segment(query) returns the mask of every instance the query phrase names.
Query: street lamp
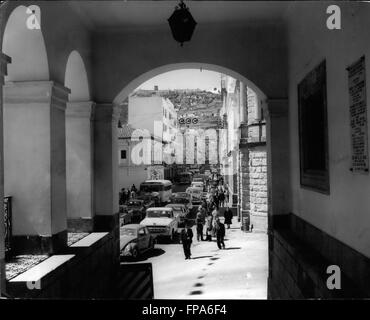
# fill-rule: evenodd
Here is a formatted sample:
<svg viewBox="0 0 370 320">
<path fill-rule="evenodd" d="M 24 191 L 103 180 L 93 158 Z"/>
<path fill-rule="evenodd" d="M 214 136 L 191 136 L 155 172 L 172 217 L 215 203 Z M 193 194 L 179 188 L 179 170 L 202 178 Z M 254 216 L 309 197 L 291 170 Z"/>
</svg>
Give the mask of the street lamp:
<svg viewBox="0 0 370 320">
<path fill-rule="evenodd" d="M 180 0 L 180 2 L 171 16 L 168 20 L 172 33 L 173 37 L 176 41 L 180 42 L 181 46 L 183 46 L 183 42 L 190 41 L 197 23 L 192 16 L 190 12 L 188 7 L 184 4 L 183 0 Z"/>
</svg>

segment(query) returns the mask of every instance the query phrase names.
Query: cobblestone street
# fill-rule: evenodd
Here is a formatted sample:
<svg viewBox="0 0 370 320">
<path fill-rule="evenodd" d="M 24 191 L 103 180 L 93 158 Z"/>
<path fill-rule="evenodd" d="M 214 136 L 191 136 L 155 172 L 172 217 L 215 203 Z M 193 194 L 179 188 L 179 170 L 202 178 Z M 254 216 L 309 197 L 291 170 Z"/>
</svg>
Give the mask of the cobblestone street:
<svg viewBox="0 0 370 320">
<path fill-rule="evenodd" d="M 181 244 L 156 244 L 157 252 L 162 254 L 148 259 L 153 265 L 154 287 L 155 299 L 267 299 L 268 253 L 267 233 L 245 233 L 240 230 L 239 225 L 234 216 L 234 223 L 229 230 L 226 230 L 226 250 L 218 250 L 215 240 L 211 242 L 202 242 L 192 241 L 192 260 L 185 260 Z M 194 235 L 196 229 L 193 227 Z"/>
</svg>

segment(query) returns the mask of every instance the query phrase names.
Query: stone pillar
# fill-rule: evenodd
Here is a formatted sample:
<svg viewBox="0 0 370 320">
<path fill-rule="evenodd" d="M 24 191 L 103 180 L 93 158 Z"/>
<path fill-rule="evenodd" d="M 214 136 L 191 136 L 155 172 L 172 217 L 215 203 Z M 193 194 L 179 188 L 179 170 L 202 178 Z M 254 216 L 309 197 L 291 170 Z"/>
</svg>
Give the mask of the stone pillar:
<svg viewBox="0 0 370 320">
<path fill-rule="evenodd" d="M 288 214 L 290 206 L 290 192 L 289 187 L 290 183 L 289 160 L 289 130 L 288 107 L 288 99 L 270 99 L 262 104 L 266 118 L 266 131 L 267 153 L 267 173 L 268 195 L 268 226 L 269 230 L 273 230 L 273 225 L 279 216 Z"/>
<path fill-rule="evenodd" d="M 240 161 L 241 165 L 240 169 L 241 187 L 241 215 L 242 231 L 249 231 L 250 225 L 250 190 L 249 185 L 250 187 L 249 172 L 249 152 L 247 134 L 248 134 L 247 125 L 244 121 L 240 127 L 241 133 L 241 137 L 239 146 L 240 154 Z"/>
<path fill-rule="evenodd" d="M 13 219 L 13 242 L 15 254 L 28 253 L 54 253 L 65 247 L 67 242 L 66 195 L 66 164 L 65 131 L 65 111 L 69 90 L 61 85 L 51 81 L 33 81 L 31 82 L 18 82 L 6 83 L 4 87 L 4 172 L 6 172 L 4 179 L 5 193 L 12 197 Z"/>
<path fill-rule="evenodd" d="M 107 259 L 106 263 L 110 265 L 109 285 L 114 291 L 118 278 L 120 261 L 119 258 L 120 247 L 119 228 L 119 209 L 118 162 L 118 132 L 119 108 L 112 104 L 97 104 L 95 108 L 93 125 L 94 123 L 94 207 L 95 211 L 94 224 L 94 230 L 98 232 L 109 232 L 110 242 L 109 252 L 107 252 Z"/>
<path fill-rule="evenodd" d="M 94 227 L 93 189 L 93 126 L 92 122 L 94 107 L 94 103 L 89 101 L 87 102 L 71 102 L 67 103 L 66 116 L 66 162 L 67 208 L 68 230 L 72 232 L 92 232 Z"/>
<path fill-rule="evenodd" d="M 119 116 L 119 108 L 111 104 L 97 104 L 95 108 L 94 125 L 94 195 L 95 217 L 95 229 L 101 231 L 111 231 L 118 225 L 119 199 L 118 174 L 118 145 L 117 128 Z"/>
<path fill-rule="evenodd" d="M 7 75 L 7 64 L 11 62 L 11 59 L 7 56 L 1 53 L 0 54 L 0 110 L 0 295 L 5 292 L 6 277 L 5 270 L 5 242 L 4 213 L 4 205 L 3 201 L 4 195 L 4 179 L 3 142 L 3 92 L 4 76 Z"/>
</svg>

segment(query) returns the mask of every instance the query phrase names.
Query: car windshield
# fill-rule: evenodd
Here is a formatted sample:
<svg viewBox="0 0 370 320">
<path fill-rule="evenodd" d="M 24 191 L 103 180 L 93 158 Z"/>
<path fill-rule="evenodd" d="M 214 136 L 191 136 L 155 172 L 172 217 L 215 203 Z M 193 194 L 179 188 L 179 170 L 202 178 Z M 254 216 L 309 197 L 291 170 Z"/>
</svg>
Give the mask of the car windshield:
<svg viewBox="0 0 370 320">
<path fill-rule="evenodd" d="M 182 211 L 182 207 L 180 206 L 171 206 L 171 208 L 175 211 Z"/>
<path fill-rule="evenodd" d="M 186 204 L 190 202 L 189 201 L 187 198 L 173 198 L 172 201 L 174 203 L 182 204 Z"/>
<path fill-rule="evenodd" d="M 170 218 L 171 216 L 171 212 L 166 210 L 150 210 L 152 211 L 147 211 L 146 217 L 147 216 L 149 218 L 163 218 L 161 217 Z"/>
<path fill-rule="evenodd" d="M 202 191 L 195 189 L 189 189 L 189 193 L 197 195 L 199 195 L 203 192 Z"/>
<path fill-rule="evenodd" d="M 120 233 L 120 235 L 131 236 L 136 236 L 136 231 L 137 231 L 136 229 L 128 228 L 121 228 Z"/>
<path fill-rule="evenodd" d="M 163 191 L 164 188 L 163 185 L 157 184 L 142 184 L 140 187 L 140 191 L 145 192 L 156 192 Z"/>
<path fill-rule="evenodd" d="M 141 201 L 129 201 L 128 204 L 128 206 L 140 206 L 141 205 Z"/>
<path fill-rule="evenodd" d="M 174 196 L 182 198 L 180 197 L 186 197 L 186 198 L 190 196 L 185 192 L 179 192 Z"/>
</svg>

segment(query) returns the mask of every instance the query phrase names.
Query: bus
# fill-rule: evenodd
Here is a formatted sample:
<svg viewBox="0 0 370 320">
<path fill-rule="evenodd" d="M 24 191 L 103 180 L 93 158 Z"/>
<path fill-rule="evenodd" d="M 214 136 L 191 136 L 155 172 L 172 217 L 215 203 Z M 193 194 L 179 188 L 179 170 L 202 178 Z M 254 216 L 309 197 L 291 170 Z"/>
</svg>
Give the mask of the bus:
<svg viewBox="0 0 370 320">
<path fill-rule="evenodd" d="M 177 179 L 179 184 L 190 184 L 192 181 L 192 173 L 188 172 L 182 172 L 177 175 Z"/>
<path fill-rule="evenodd" d="M 143 195 L 149 194 L 153 196 L 157 196 L 160 202 L 162 203 L 166 203 L 170 202 L 170 199 L 172 195 L 172 182 L 168 180 L 146 180 L 146 181 L 140 184 L 140 194 Z"/>
</svg>

